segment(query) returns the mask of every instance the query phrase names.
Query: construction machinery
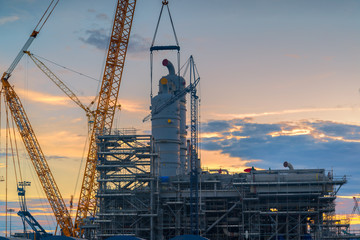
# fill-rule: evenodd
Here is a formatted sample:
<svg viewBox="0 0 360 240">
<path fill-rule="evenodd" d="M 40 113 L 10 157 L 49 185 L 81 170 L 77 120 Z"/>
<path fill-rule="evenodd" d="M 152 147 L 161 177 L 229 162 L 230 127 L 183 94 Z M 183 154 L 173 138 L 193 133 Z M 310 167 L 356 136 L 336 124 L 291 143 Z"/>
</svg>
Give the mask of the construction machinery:
<svg viewBox="0 0 360 240">
<path fill-rule="evenodd" d="M 32 162 L 48 200 L 57 221 L 62 230 L 63 234 L 70 236 L 72 229 L 72 223 L 71 218 L 54 178 L 51 172 L 41 148 L 26 113 L 20 100 L 13 88 L 8 81 L 12 73 L 19 62 L 48 19 L 51 14 L 58 3 L 59 2 L 53 0 L 36 26 L 29 38 L 8 69 L 2 76 L 1 80 L 2 84 L 2 89 L 5 96 L 5 101 L 9 109 L 20 134 L 22 138 L 23 142 Z"/>
<path fill-rule="evenodd" d="M 85 219 L 89 216 L 93 217 L 95 214 L 97 203 L 95 195 L 98 188 L 96 168 L 98 159 L 97 154 L 97 144 L 96 137 L 105 134 L 110 134 L 117 105 L 117 102 L 127 50 L 136 2 L 136 0 L 118 0 L 113 25 L 102 82 L 97 105 L 95 112 L 94 123 L 90 139 L 88 154 L 81 190 L 79 198 L 78 207 L 74 224 L 74 230 L 73 235 L 79 237 L 83 236 L 83 232 L 80 228 Z"/>
<path fill-rule="evenodd" d="M 354 203 L 353 211 L 352 209 L 352 214 L 356 214 L 355 213 L 359 215 L 360 215 L 360 211 L 358 201 L 356 197 L 354 195 L 353 199 Z"/>
<path fill-rule="evenodd" d="M 19 237 L 27 238 L 35 240 L 36 239 L 42 239 L 40 238 L 51 236 L 52 234 L 47 233 L 45 230 L 39 223 L 32 215 L 28 210 L 26 202 L 26 187 L 31 185 L 31 182 L 27 181 L 22 181 L 17 184 L 17 189 L 19 198 L 20 210 L 17 214 L 21 217 L 23 224 L 24 233 L 18 233 L 14 236 Z M 32 234 L 28 233 L 26 229 L 26 225 L 30 226 L 30 227 L 34 232 L 34 234 Z"/>
<path fill-rule="evenodd" d="M 19 98 L 7 80 L 3 78 L 2 81 L 3 89 L 5 96 L 5 101 L 10 111 L 28 153 L 35 169 L 48 200 L 53 211 L 56 219 L 64 234 L 70 236 L 72 228 L 72 223 L 71 218 L 54 178 L 48 165 L 45 157 L 28 118 Z"/>
<path fill-rule="evenodd" d="M 31 125 L 19 98 L 8 81 L 11 74 L 43 26 L 58 2 L 52 1 L 49 7 L 30 37 L 9 68 L 3 75 L 1 79 L 5 96 L 5 100 L 11 112 L 30 157 L 55 215 L 57 221 L 64 235 L 69 236 L 83 236 L 80 227 L 87 216 L 94 216 L 96 208 L 96 203 L 95 194 L 97 189 L 96 176 L 97 152 L 96 137 L 105 133 L 110 133 L 117 104 L 119 89 L 130 35 L 136 0 L 119 0 L 117 6 L 112 30 L 102 84 L 101 86 L 97 108 L 94 117 L 94 123 L 90 139 L 90 143 L 88 155 L 79 201 L 74 227 L 73 226 L 70 215 L 68 211 L 46 161 Z M 57 82 L 73 101 L 79 103 L 71 92 L 61 84 L 58 80 Z M 85 106 L 84 110 L 90 112 Z"/>
</svg>

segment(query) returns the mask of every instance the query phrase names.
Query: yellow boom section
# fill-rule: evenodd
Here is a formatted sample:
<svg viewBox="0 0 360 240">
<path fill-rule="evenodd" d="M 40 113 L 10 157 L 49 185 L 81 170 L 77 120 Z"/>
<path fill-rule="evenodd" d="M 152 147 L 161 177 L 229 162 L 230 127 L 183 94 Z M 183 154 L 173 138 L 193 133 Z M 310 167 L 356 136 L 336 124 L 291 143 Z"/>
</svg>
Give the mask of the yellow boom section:
<svg viewBox="0 0 360 240">
<path fill-rule="evenodd" d="M 88 121 L 89 123 L 94 121 L 94 119 L 95 113 L 88 108 L 90 107 L 85 106 L 79 99 L 71 89 L 66 86 L 64 82 L 59 79 L 45 64 L 28 51 L 24 51 L 32 60 L 44 74 L 48 76 L 50 80 L 56 84 L 69 98 L 86 112 L 86 116 L 88 117 Z M 88 128 L 91 129 L 91 128 L 92 127 Z"/>
<path fill-rule="evenodd" d="M 97 108 L 95 112 L 95 118 L 93 130 L 91 135 L 88 155 L 82 185 L 74 227 L 74 236 L 81 237 L 82 233 L 80 227 L 87 216 L 95 216 L 97 201 L 95 196 L 98 188 L 98 183 L 96 182 L 97 174 L 96 165 L 97 167 L 97 146 L 96 139 L 97 135 L 109 134 L 111 130 L 113 122 L 124 65 L 136 3 L 136 0 L 118 0 L 113 26 L 112 33 L 110 40 L 104 72 Z"/>
<path fill-rule="evenodd" d="M 6 74 L 5 72 L 1 80 L 6 103 L 16 124 L 30 158 L 33 164 L 35 170 L 38 176 L 56 219 L 63 232 L 67 236 L 71 236 L 72 224 L 71 218 L 52 174 L 31 125 L 29 120 L 19 98 L 6 79 Z"/>
</svg>

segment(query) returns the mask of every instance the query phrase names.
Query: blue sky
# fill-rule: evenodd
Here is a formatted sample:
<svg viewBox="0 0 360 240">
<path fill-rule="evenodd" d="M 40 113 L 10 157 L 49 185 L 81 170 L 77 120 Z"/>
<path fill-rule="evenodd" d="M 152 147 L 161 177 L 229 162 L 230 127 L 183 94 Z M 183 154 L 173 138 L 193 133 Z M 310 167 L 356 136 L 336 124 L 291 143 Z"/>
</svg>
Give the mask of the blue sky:
<svg viewBox="0 0 360 240">
<path fill-rule="evenodd" d="M 356 0 L 230 0 L 225 2 L 217 0 L 174 0 L 169 2 L 181 49 L 181 64 L 192 54 L 195 59 L 201 78 L 200 94 L 201 98 L 202 164 L 207 167 L 215 168 L 219 167 L 240 170 L 247 166 L 268 169 L 282 168 L 282 162 L 289 161 L 297 168 L 325 168 L 338 176 L 349 175 L 349 182 L 340 190 L 339 195 L 350 196 L 358 194 L 359 166 L 357 159 L 360 154 L 360 70 L 359 66 L 360 58 L 360 2 Z M 79 176 L 86 143 L 87 127 L 85 114 L 56 88 L 34 65 L 28 58 L 24 57 L 10 80 L 20 96 L 64 198 L 68 202 L 72 194 L 78 195 L 79 185 L 74 184 Z M 75 0 L 69 1 L 62 0 L 30 49 L 35 54 L 96 78 L 101 79 L 108 36 L 116 1 Z M 141 132 L 149 132 L 149 123 L 143 124 L 142 120 L 149 112 L 150 79 L 149 74 L 149 49 L 161 5 L 161 0 L 138 0 L 120 93 L 121 113 L 117 113 L 115 127 L 135 127 Z M 50 1 L 30 0 L 0 0 L 0 71 L 6 70 L 26 40 Z M 49 67 L 87 104 L 94 98 L 98 90 L 98 81 L 80 76 L 48 63 Z M 34 204 L 37 199 L 44 197 L 23 148 L 21 152 L 25 177 L 34 183 L 28 193 Z M 165 14 L 157 39 L 158 44 L 173 44 L 174 40 Z M 161 60 L 166 57 L 174 61 L 175 55 L 158 53 L 154 58 L 154 75 L 155 81 L 167 72 L 161 65 Z M 352 200 L 342 198 L 338 208 L 341 213 L 349 213 L 352 208 Z M 9 184 L 9 199 L 16 209 L 16 187 L 14 179 Z M 0 182 L 0 214 L 4 209 L 4 182 Z M 0 176 L 5 176 L 4 157 L 0 157 Z M 4 156 L 4 129 L 2 129 L 1 156 Z"/>
</svg>

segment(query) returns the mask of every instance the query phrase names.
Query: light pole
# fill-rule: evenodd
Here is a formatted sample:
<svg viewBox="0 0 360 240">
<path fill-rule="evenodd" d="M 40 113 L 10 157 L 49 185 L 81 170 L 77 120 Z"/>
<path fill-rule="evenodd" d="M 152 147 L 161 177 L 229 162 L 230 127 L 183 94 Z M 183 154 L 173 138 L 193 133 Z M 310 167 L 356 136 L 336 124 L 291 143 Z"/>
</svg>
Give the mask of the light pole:
<svg viewBox="0 0 360 240">
<path fill-rule="evenodd" d="M 7 209 L 7 210 L 10 214 L 10 238 L 11 236 L 11 224 L 12 220 L 11 222 L 12 213 L 16 210 L 9 208 L 11 209 Z"/>
</svg>

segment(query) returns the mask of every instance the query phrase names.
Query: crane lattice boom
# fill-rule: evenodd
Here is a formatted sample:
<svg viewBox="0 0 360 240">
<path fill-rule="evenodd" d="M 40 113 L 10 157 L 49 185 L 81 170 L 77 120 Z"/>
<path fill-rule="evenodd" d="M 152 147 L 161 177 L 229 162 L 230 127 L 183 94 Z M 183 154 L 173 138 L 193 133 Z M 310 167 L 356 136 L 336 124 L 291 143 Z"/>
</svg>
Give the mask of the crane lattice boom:
<svg viewBox="0 0 360 240">
<path fill-rule="evenodd" d="M 56 219 L 64 234 L 70 237 L 72 228 L 72 223 L 71 218 L 52 174 L 31 125 L 29 120 L 18 96 L 5 78 L 7 73 L 4 73 L 2 80 L 3 89 L 6 103 L 16 124 L 30 158 L 41 183 Z"/>
<path fill-rule="evenodd" d="M 80 237 L 82 235 L 80 227 L 84 219 L 88 216 L 94 216 L 96 209 L 96 199 L 95 195 L 98 188 L 98 185 L 96 181 L 97 151 L 96 136 L 110 133 L 112 127 L 118 96 L 121 80 L 130 34 L 136 2 L 136 0 L 118 0 L 108 51 L 101 88 L 97 108 L 95 112 L 95 118 L 94 125 L 91 136 L 89 149 L 78 206 L 75 222 L 74 236 Z"/>
<path fill-rule="evenodd" d="M 64 82 L 59 79 L 45 64 L 28 51 L 24 51 L 32 60 L 44 74 L 48 76 L 50 80 L 51 80 L 74 102 L 86 112 L 86 116 L 88 117 L 90 123 L 91 122 L 92 122 L 94 118 L 95 113 L 88 108 L 90 107 L 85 106 L 79 99 L 71 89 L 66 86 Z"/>
</svg>

